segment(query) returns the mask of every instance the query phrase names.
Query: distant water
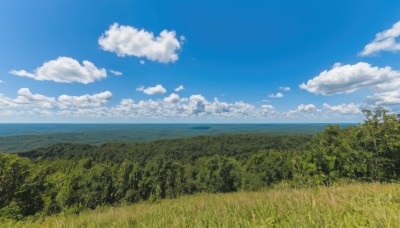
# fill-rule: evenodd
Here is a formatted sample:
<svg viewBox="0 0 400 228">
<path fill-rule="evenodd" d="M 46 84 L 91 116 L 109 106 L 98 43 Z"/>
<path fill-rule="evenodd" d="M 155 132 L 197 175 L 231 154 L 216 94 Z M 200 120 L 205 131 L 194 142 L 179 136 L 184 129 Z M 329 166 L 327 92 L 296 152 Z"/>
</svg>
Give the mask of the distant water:
<svg viewBox="0 0 400 228">
<path fill-rule="evenodd" d="M 114 141 L 125 142 L 142 142 L 163 139 L 192 137 L 194 136 L 205 135 L 238 134 L 247 133 L 257 133 L 274 135 L 297 134 L 302 134 L 313 135 L 324 130 L 328 124 L 319 123 L 315 124 L 306 123 L 308 124 L 0 124 L 0 151 L 16 152 L 29 150 L 35 148 L 61 142 L 68 142 L 98 144 Z M 356 124 L 344 123 L 339 125 L 343 127 Z"/>
</svg>

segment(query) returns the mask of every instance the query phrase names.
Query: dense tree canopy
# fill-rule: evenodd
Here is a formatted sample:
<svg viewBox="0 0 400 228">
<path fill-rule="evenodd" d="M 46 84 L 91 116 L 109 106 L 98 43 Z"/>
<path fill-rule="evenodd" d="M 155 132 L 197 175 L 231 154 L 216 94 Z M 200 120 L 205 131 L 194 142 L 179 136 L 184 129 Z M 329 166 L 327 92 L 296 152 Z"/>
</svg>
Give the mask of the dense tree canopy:
<svg viewBox="0 0 400 228">
<path fill-rule="evenodd" d="M 20 219 L 33 215 L 38 216 L 64 212 L 76 213 L 84 209 L 93 209 L 101 205 L 111 205 L 147 201 L 156 201 L 161 198 L 173 198 L 181 195 L 199 192 L 228 192 L 246 190 L 258 190 L 284 182 L 291 186 L 329 185 L 343 178 L 361 181 L 371 181 L 390 182 L 399 180 L 400 172 L 400 117 L 379 108 L 374 111 L 364 110 L 365 123 L 341 129 L 338 125 L 330 125 L 322 132 L 314 137 L 298 135 L 284 136 L 269 136 L 255 134 L 195 137 L 186 139 L 164 140 L 146 143 L 110 143 L 99 146 L 94 146 L 79 144 L 58 144 L 21 154 L 12 154 L 0 153 L 0 218 Z"/>
</svg>

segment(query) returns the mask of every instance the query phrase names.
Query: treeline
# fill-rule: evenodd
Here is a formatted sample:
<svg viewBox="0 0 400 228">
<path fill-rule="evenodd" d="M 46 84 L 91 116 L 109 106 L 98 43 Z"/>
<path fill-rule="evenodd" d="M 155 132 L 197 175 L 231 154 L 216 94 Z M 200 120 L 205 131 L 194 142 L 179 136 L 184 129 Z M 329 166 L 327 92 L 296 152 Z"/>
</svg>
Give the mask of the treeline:
<svg viewBox="0 0 400 228">
<path fill-rule="evenodd" d="M 148 143 L 113 143 L 97 146 L 66 144 L 59 144 L 22 154 L 0 154 L 0 218 L 21 219 L 29 215 L 44 216 L 62 212 L 75 213 L 87 208 L 92 209 L 102 205 L 113 205 L 146 201 L 155 201 L 161 198 L 171 198 L 186 194 L 192 194 L 198 192 L 228 192 L 246 190 L 258 190 L 284 182 L 291 186 L 329 185 L 342 178 L 363 181 L 395 182 L 399 180 L 400 172 L 400 116 L 389 114 L 384 110 L 379 108 L 373 112 L 365 109 L 365 123 L 341 129 L 338 125 L 331 125 L 323 132 L 312 138 L 305 136 L 270 136 L 260 135 L 208 136 L 187 139 L 165 140 Z"/>
</svg>

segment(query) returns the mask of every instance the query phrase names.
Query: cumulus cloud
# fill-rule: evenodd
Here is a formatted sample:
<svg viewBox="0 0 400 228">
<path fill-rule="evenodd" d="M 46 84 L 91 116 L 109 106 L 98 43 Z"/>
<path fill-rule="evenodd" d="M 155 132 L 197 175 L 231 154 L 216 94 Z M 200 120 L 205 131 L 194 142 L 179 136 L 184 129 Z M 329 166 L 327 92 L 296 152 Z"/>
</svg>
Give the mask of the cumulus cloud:
<svg viewBox="0 0 400 228">
<path fill-rule="evenodd" d="M 167 92 L 165 88 L 161 85 L 159 84 L 153 87 L 148 87 L 146 88 L 143 86 L 137 88 L 136 91 L 139 91 L 144 93 L 148 95 L 165 94 Z"/>
<path fill-rule="evenodd" d="M 303 117 L 307 116 L 307 117 L 312 115 L 313 113 L 313 112 L 318 110 L 314 104 L 300 104 L 296 109 L 288 110 L 287 112 L 283 113 L 285 116 L 293 118 L 296 117 L 301 116 Z"/>
<path fill-rule="evenodd" d="M 63 95 L 59 96 L 58 101 L 60 106 L 63 107 L 98 107 L 103 105 L 109 102 L 112 98 L 112 93 L 108 91 L 107 91 L 91 95 L 87 94 L 80 96 L 75 96 Z"/>
<path fill-rule="evenodd" d="M 113 70 L 109 70 L 110 73 L 116 76 L 120 76 L 124 74 L 123 73 L 119 71 Z"/>
<path fill-rule="evenodd" d="M 400 72 L 394 70 L 390 67 L 373 67 L 369 64 L 364 62 L 360 62 L 353 65 L 342 65 L 334 66 L 332 69 L 323 71 L 317 76 L 300 85 L 300 88 L 316 94 L 327 95 L 347 93 L 351 93 L 362 88 L 367 87 L 372 89 L 387 90 L 396 85 L 400 85 Z"/>
<path fill-rule="evenodd" d="M 304 117 L 308 118 L 311 117 L 316 117 L 316 116 L 321 114 L 321 110 L 317 108 L 314 104 L 300 104 L 297 108 L 297 109 L 286 111 L 288 112 L 282 113 L 286 116 L 292 118 L 301 117 L 305 118 Z"/>
<path fill-rule="evenodd" d="M 168 63 L 178 61 L 178 52 L 181 48 L 182 43 L 184 39 L 183 38 L 177 39 L 175 31 L 163 30 L 159 35 L 155 37 L 154 34 L 143 29 L 138 29 L 132 26 L 119 25 L 118 23 L 114 23 L 109 29 L 102 34 L 98 41 L 99 45 L 103 50 L 113 52 L 122 57 L 125 56 L 135 56 L 141 58 L 145 58 L 152 61 L 157 61 L 161 63 Z"/>
<path fill-rule="evenodd" d="M 323 105 L 324 109 L 325 109 L 332 112 L 337 112 L 341 114 L 361 114 L 361 109 L 360 104 L 351 103 L 347 104 L 331 105 L 324 103 Z"/>
<path fill-rule="evenodd" d="M 179 95 L 174 93 L 171 94 L 167 97 L 164 98 L 164 101 L 170 103 L 178 103 L 180 99 Z"/>
<path fill-rule="evenodd" d="M 208 102 L 208 107 L 205 109 L 210 113 L 215 113 L 217 114 L 228 113 L 230 112 L 232 107 L 231 106 L 229 103 L 225 102 L 220 102 L 218 98 L 214 98 L 214 101 L 209 103 Z"/>
<path fill-rule="evenodd" d="M 279 87 L 279 90 L 282 91 L 287 92 L 291 91 L 291 88 L 289 87 Z"/>
<path fill-rule="evenodd" d="M 232 118 L 243 118 L 252 117 L 259 118 L 263 115 L 264 117 L 269 115 L 266 110 L 271 111 L 271 107 L 265 108 L 264 112 L 251 105 L 244 102 L 233 102 L 235 103 L 221 102 L 217 97 L 210 101 L 200 94 L 195 94 L 187 98 L 181 98 L 176 94 L 171 94 L 170 96 L 166 97 L 162 100 L 146 100 L 135 102 L 131 99 L 125 99 L 121 100 L 120 104 L 112 108 L 112 113 L 126 117 L 137 118 L 148 117 L 152 118 L 167 117 L 194 118 L 222 117 L 225 118 L 229 117 Z"/>
<path fill-rule="evenodd" d="M 297 109 L 298 111 L 307 112 L 313 111 L 317 110 L 316 106 L 313 104 L 300 104 Z"/>
<path fill-rule="evenodd" d="M 206 105 L 209 102 L 201 95 L 191 95 L 189 99 L 189 106 L 192 113 L 195 114 L 204 113 Z"/>
<path fill-rule="evenodd" d="M 358 104 L 344 104 L 335 106 L 324 104 L 324 108 L 320 110 L 313 104 L 300 104 L 296 109 L 292 110 L 279 112 L 272 105 L 266 104 L 256 106 L 242 101 L 230 102 L 221 101 L 217 98 L 209 100 L 201 94 L 195 94 L 188 97 L 181 97 L 177 94 L 173 93 L 166 97 L 154 100 L 152 99 L 135 101 L 132 99 L 122 99 L 115 105 L 109 105 L 112 98 L 112 93 L 108 91 L 95 94 L 88 94 L 77 96 L 65 95 L 61 95 L 57 98 L 33 93 L 27 88 L 21 88 L 18 92 L 16 98 L 8 98 L 0 93 L 0 116 L 24 115 L 33 116 L 71 117 L 127 119 L 165 119 L 169 118 L 178 119 L 207 119 L 212 118 L 224 120 L 231 119 L 267 120 L 272 118 L 276 120 L 280 118 L 288 117 L 292 119 L 298 119 L 302 121 L 307 117 L 313 121 L 320 119 L 329 119 L 329 116 L 355 116 L 360 114 L 357 110 Z M 353 113 L 357 115 L 347 115 Z"/>
<path fill-rule="evenodd" d="M 400 99 L 399 93 L 400 83 L 400 71 L 393 70 L 391 67 L 372 67 L 369 63 L 359 62 L 359 63 L 352 65 L 335 64 L 332 69 L 324 71 L 317 76 L 311 79 L 306 83 L 301 84 L 300 88 L 304 89 L 311 93 L 325 95 L 341 94 L 346 93 L 351 93 L 363 88 L 369 89 L 374 94 L 367 97 L 367 103 L 374 105 L 400 105 Z M 355 103 L 351 109 L 355 110 Z M 326 106 L 327 110 L 333 107 Z M 345 107 L 336 107 L 340 109 Z"/>
<path fill-rule="evenodd" d="M 47 97 L 43 95 L 39 94 L 32 94 L 30 90 L 27 88 L 21 88 L 17 93 L 17 98 L 13 100 L 9 100 L 14 103 L 15 106 L 21 105 L 36 106 L 43 108 L 51 108 L 56 106 L 56 102 L 55 98 Z"/>
<path fill-rule="evenodd" d="M 281 93 L 279 92 L 275 94 L 271 94 L 267 96 L 270 98 L 281 98 L 285 96 Z"/>
<path fill-rule="evenodd" d="M 1 94 L 0 95 L 0 115 L 5 113 L 8 115 L 30 115 L 51 116 L 49 115 L 73 116 L 87 114 L 89 116 L 95 116 L 97 111 L 98 116 L 104 115 L 104 107 L 100 107 L 111 101 L 112 96 L 111 92 L 107 91 L 98 94 L 77 96 L 62 95 L 57 98 L 53 97 L 48 97 L 44 95 L 32 93 L 28 87 L 19 89 L 15 98 L 8 98 Z"/>
<path fill-rule="evenodd" d="M 377 105 L 400 105 L 400 89 L 388 92 L 376 93 L 371 96 L 368 96 L 367 99 L 368 103 L 371 103 Z"/>
<path fill-rule="evenodd" d="M 260 109 L 261 115 L 261 116 L 270 115 L 278 114 L 278 112 L 276 112 L 275 107 L 274 107 L 271 105 L 261 105 Z"/>
<path fill-rule="evenodd" d="M 363 51 L 358 55 L 363 56 L 373 55 L 382 51 L 399 51 L 400 49 L 400 44 L 397 39 L 399 38 L 400 34 L 400 21 L 396 23 L 391 28 L 382 32 L 378 33 L 373 41 L 365 46 Z"/>
<path fill-rule="evenodd" d="M 107 71 L 103 68 L 98 68 L 92 63 L 86 60 L 84 60 L 81 65 L 77 60 L 67 57 L 60 57 L 55 60 L 53 60 L 46 62 L 40 67 L 36 69 L 33 73 L 28 72 L 24 70 L 12 70 L 8 73 L 22 77 L 26 77 L 41 81 L 52 81 L 62 83 L 71 83 L 76 82 L 86 84 L 102 79 L 107 77 Z"/>
<path fill-rule="evenodd" d="M 184 89 L 183 85 L 182 85 L 178 86 L 178 87 L 173 90 L 177 92 L 184 90 Z"/>
</svg>

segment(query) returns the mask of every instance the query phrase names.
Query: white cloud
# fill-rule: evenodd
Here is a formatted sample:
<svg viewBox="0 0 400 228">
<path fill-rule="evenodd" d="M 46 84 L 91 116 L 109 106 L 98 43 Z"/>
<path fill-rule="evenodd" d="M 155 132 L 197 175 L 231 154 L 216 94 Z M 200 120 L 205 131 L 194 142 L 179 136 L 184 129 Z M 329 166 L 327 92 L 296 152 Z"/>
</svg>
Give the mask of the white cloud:
<svg viewBox="0 0 400 228">
<path fill-rule="evenodd" d="M 108 91 L 91 95 L 75 96 L 63 95 L 59 96 L 58 99 L 39 94 L 34 94 L 27 88 L 21 88 L 17 93 L 16 98 L 9 98 L 0 94 L 0 113 L 5 113 L 8 115 L 31 115 L 48 116 L 52 115 L 71 116 L 84 116 L 85 113 L 89 116 L 101 116 L 107 113 L 102 106 L 111 100 L 112 96 L 111 92 Z"/>
<path fill-rule="evenodd" d="M 108 91 L 107 91 L 96 94 L 90 95 L 88 94 L 80 96 L 75 96 L 63 95 L 59 96 L 58 101 L 60 106 L 65 108 L 66 107 L 98 107 L 103 105 L 109 102 L 112 98 L 112 93 Z"/>
<path fill-rule="evenodd" d="M 173 90 L 177 92 L 184 90 L 184 89 L 183 85 L 182 85 L 178 86 L 178 87 Z"/>
<path fill-rule="evenodd" d="M 340 113 L 341 114 L 361 114 L 361 109 L 360 104 L 351 103 L 347 104 L 341 104 L 333 106 L 326 103 L 324 103 L 323 106 L 327 111 L 336 112 Z"/>
<path fill-rule="evenodd" d="M 304 89 L 312 93 L 324 95 L 329 95 L 345 93 L 351 93 L 363 88 L 367 88 L 374 94 L 367 97 L 367 103 L 377 105 L 400 105 L 400 72 L 392 69 L 391 67 L 383 67 L 385 68 L 373 67 L 369 63 L 360 62 L 354 65 L 341 65 L 337 64 L 330 70 L 324 71 L 317 76 L 306 83 L 301 84 L 300 88 Z M 351 103 L 345 107 L 344 105 L 334 106 L 329 106 L 325 105 L 325 108 L 329 110 L 338 111 L 346 109 L 356 111 L 356 104 Z M 345 114 L 345 110 L 341 113 Z"/>
<path fill-rule="evenodd" d="M 233 102 L 235 103 L 221 102 L 216 98 L 212 101 L 208 101 L 205 97 L 199 94 L 192 95 L 188 98 L 178 98 L 177 94 L 165 98 L 162 100 L 147 100 L 136 102 L 130 99 L 123 99 L 120 104 L 112 108 L 113 109 L 112 113 L 126 117 L 138 118 L 145 117 L 157 118 L 162 117 L 198 118 L 219 117 L 223 118 L 227 117 L 232 118 L 258 118 L 262 115 L 268 117 L 267 110 L 259 110 L 253 106 L 244 102 Z"/>
<path fill-rule="evenodd" d="M 279 87 L 279 90 L 286 92 L 292 91 L 291 90 L 291 88 L 289 87 Z"/>
<path fill-rule="evenodd" d="M 317 110 L 316 106 L 313 104 L 300 104 L 297 109 L 299 111 L 308 112 Z"/>
<path fill-rule="evenodd" d="M 204 96 L 200 95 L 193 95 L 189 97 L 189 106 L 192 114 L 197 114 L 204 113 L 206 109 L 205 108 L 208 102 L 205 98 Z"/>
<path fill-rule="evenodd" d="M 333 64 L 335 65 L 332 66 L 332 68 L 340 67 L 343 66 L 343 63 L 337 62 Z"/>
<path fill-rule="evenodd" d="M 69 83 L 76 82 L 86 84 L 99 80 L 103 78 L 107 77 L 107 71 L 103 68 L 99 69 L 92 63 L 88 61 L 84 60 L 82 66 L 77 60 L 67 57 L 60 57 L 55 60 L 53 60 L 46 62 L 40 67 L 35 70 L 34 73 L 30 73 L 24 70 L 12 70 L 8 73 L 23 77 L 28 77 L 36 80 L 43 81 L 52 81 L 62 83 Z"/>
<path fill-rule="evenodd" d="M 270 98 L 281 98 L 285 96 L 281 93 L 279 92 L 276 94 L 271 94 L 267 96 Z"/>
<path fill-rule="evenodd" d="M 119 71 L 113 70 L 109 70 L 110 73 L 116 76 L 120 76 L 124 74 L 123 73 Z"/>
<path fill-rule="evenodd" d="M 263 109 L 270 110 L 274 110 L 275 108 L 271 105 L 261 105 L 262 110 Z"/>
<path fill-rule="evenodd" d="M 2 94 L 0 94 L 0 110 L 2 109 L 15 107 L 16 106 L 13 102 L 12 99 L 6 97 Z"/>
<path fill-rule="evenodd" d="M 17 98 L 9 98 L 4 96 L 0 93 L 0 115 L 10 116 L 23 115 L 23 114 L 31 116 L 35 115 L 39 115 L 43 116 L 47 115 L 52 114 L 52 109 L 56 107 L 56 99 L 39 94 L 32 94 L 28 88 L 21 88 L 17 93 Z"/>
<path fill-rule="evenodd" d="M 59 111 L 53 113 L 53 116 L 68 117 L 80 117 L 93 119 L 94 118 L 102 118 L 113 117 L 112 113 L 110 113 L 109 108 L 103 107 L 86 107 L 84 108 L 73 108 L 65 109 L 57 110 Z"/>
<path fill-rule="evenodd" d="M 229 116 L 235 116 L 240 118 L 255 117 L 259 118 L 260 116 L 259 110 L 254 106 L 245 102 L 241 101 L 237 102 L 236 102 L 230 105 L 230 109 Z"/>
<path fill-rule="evenodd" d="M 165 88 L 161 85 L 159 84 L 153 87 L 150 87 L 146 88 L 142 86 L 136 89 L 136 91 L 139 91 L 144 93 L 148 95 L 165 94 L 167 92 Z"/>
<path fill-rule="evenodd" d="M 261 109 L 260 109 L 262 113 L 271 114 L 275 114 L 278 112 L 276 112 L 274 107 L 271 105 L 261 105 Z"/>
<path fill-rule="evenodd" d="M 0 79 L 0 83 L 3 83 L 2 79 L 1 81 Z"/>
<path fill-rule="evenodd" d="M 119 105 L 115 106 L 110 109 L 111 113 L 118 117 L 143 118 L 157 118 L 164 114 L 165 114 L 162 110 L 162 103 L 155 101 L 151 100 L 135 102 L 131 99 L 122 99 Z"/>
<path fill-rule="evenodd" d="M 220 101 L 217 97 L 212 100 L 207 100 L 202 94 L 197 94 L 187 97 L 181 97 L 177 94 L 173 93 L 166 97 L 155 100 L 150 99 L 146 100 L 140 100 L 136 102 L 132 99 L 121 99 L 117 105 L 109 106 L 108 105 L 113 95 L 108 91 L 91 95 L 87 94 L 79 96 L 62 95 L 57 98 L 32 93 L 28 88 L 23 88 L 18 91 L 16 98 L 8 98 L 0 93 L 0 116 L 48 116 L 62 118 L 72 117 L 122 119 L 156 119 L 164 120 L 170 118 L 177 120 L 213 119 L 228 120 L 260 120 L 264 121 L 272 118 L 276 120 L 283 118 L 298 119 L 302 121 L 306 119 L 314 121 L 323 119 L 328 121 L 332 116 L 336 118 L 345 117 L 353 118 L 356 116 L 360 117 L 360 113 L 357 110 L 358 104 L 345 104 L 333 106 L 325 104 L 322 110 L 318 109 L 314 104 L 300 104 L 296 109 L 287 111 L 278 112 L 272 105 L 266 104 L 256 106 L 242 101 L 230 102 Z"/>
<path fill-rule="evenodd" d="M 145 63 L 145 61 L 144 60 L 140 60 L 140 64 L 144 65 Z"/>
<path fill-rule="evenodd" d="M 99 44 L 103 50 L 113 52 L 120 56 L 135 56 L 141 58 L 146 58 L 152 61 L 157 61 L 163 63 L 168 63 L 178 61 L 178 55 L 177 53 L 181 48 L 182 43 L 184 39 L 178 40 L 176 37 L 176 32 L 172 30 L 172 31 L 163 30 L 156 38 L 152 32 L 146 31 L 142 29 L 138 29 L 132 26 L 126 26 L 115 23 L 103 34 L 102 34 L 98 41 Z"/>
<path fill-rule="evenodd" d="M 377 105 L 400 105 L 400 89 L 388 92 L 376 93 L 371 96 L 368 96 L 367 99 L 368 103 L 371 103 Z"/>
<path fill-rule="evenodd" d="M 232 108 L 230 104 L 226 102 L 220 102 L 218 98 L 214 98 L 214 101 L 209 103 L 208 102 L 208 107 L 205 109 L 210 113 L 215 113 L 217 114 L 228 113 L 230 112 Z"/>
<path fill-rule="evenodd" d="M 321 110 L 317 109 L 317 107 L 313 104 L 301 104 L 296 108 L 298 109 L 290 110 L 284 113 L 286 117 L 297 118 L 301 117 L 305 118 L 316 117 L 321 114 Z"/>
<path fill-rule="evenodd" d="M 332 69 L 323 71 L 317 76 L 307 82 L 300 85 L 300 88 L 316 94 L 327 95 L 347 93 L 352 93 L 359 89 L 366 87 L 372 89 L 387 90 L 396 85 L 400 85 L 400 72 L 394 70 L 390 67 L 378 68 L 380 67 L 372 67 L 369 63 L 360 62 L 354 65 L 344 65 L 336 66 Z"/>
<path fill-rule="evenodd" d="M 17 105 L 21 105 L 38 106 L 42 108 L 51 108 L 56 106 L 56 103 L 55 98 L 47 97 L 43 95 L 39 94 L 32 94 L 31 91 L 27 88 L 22 88 L 18 91 L 17 96 L 18 97 L 12 101 Z"/>
<path fill-rule="evenodd" d="M 400 43 L 396 40 L 400 35 L 400 21 L 396 23 L 391 28 L 382 32 L 378 33 L 373 41 L 365 46 L 363 51 L 358 55 L 362 56 L 366 56 L 381 52 L 382 51 L 399 51 L 400 49 Z"/>
<path fill-rule="evenodd" d="M 178 103 L 180 99 L 179 95 L 174 93 L 171 94 L 167 97 L 164 98 L 164 102 L 173 103 Z"/>
</svg>

